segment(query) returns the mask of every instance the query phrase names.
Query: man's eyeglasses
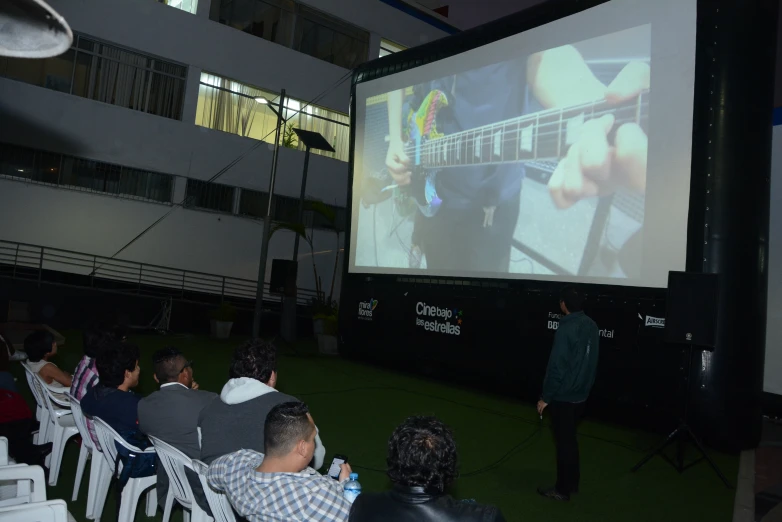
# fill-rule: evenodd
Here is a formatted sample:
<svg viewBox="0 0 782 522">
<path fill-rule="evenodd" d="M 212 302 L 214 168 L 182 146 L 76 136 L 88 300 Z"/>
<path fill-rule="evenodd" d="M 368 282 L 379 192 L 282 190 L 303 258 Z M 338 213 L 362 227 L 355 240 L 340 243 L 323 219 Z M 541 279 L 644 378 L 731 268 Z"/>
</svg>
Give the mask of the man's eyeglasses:
<svg viewBox="0 0 782 522">
<path fill-rule="evenodd" d="M 186 370 L 188 368 L 192 368 L 193 361 L 187 361 L 177 374 L 180 374 Z"/>
</svg>

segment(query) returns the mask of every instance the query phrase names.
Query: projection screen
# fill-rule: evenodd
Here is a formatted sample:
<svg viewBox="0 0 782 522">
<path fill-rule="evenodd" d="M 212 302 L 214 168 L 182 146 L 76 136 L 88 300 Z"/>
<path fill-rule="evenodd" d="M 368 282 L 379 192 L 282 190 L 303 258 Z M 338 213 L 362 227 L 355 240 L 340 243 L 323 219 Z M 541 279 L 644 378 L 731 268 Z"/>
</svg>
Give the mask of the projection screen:
<svg viewBox="0 0 782 522">
<path fill-rule="evenodd" d="M 691 161 L 696 32 L 696 0 L 613 0 L 574 15 L 426 65 L 355 85 L 355 131 L 349 271 L 355 273 L 550 280 L 665 288 L 669 271 L 685 269 Z"/>
</svg>

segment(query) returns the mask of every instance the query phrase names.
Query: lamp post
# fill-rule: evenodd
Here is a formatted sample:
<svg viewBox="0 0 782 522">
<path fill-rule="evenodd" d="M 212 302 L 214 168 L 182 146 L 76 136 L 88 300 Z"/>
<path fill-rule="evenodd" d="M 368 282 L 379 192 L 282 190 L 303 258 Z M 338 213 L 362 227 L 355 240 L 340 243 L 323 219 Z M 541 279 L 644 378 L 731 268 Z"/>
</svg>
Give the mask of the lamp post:
<svg viewBox="0 0 782 522">
<path fill-rule="evenodd" d="M 311 150 L 321 150 L 329 152 L 335 152 L 335 150 L 322 135 L 317 132 L 294 128 L 293 131 L 306 148 L 302 177 L 298 213 L 298 223 L 303 224 L 305 194 L 309 162 Z M 296 315 L 297 289 L 294 284 L 293 294 L 286 292 L 284 295 L 281 322 L 281 335 L 288 342 L 295 342 L 296 332 Z M 298 254 L 300 239 L 299 234 L 295 234 L 293 254 L 292 258 L 296 277 L 298 272 Z"/>
<path fill-rule="evenodd" d="M 267 210 L 264 219 L 261 252 L 258 271 L 258 276 L 252 333 L 253 337 L 256 338 L 260 336 L 260 327 L 263 308 L 263 303 L 265 276 L 268 253 L 269 239 L 271 227 L 271 220 L 272 206 L 278 158 L 281 128 L 284 123 L 283 112 L 285 97 L 285 91 L 283 88 L 280 93 L 279 104 L 279 110 L 274 110 L 271 105 L 264 99 L 255 99 L 261 103 L 266 102 L 273 111 L 277 113 L 277 125 L 275 131 L 275 139 L 271 170 L 268 194 Z"/>
</svg>

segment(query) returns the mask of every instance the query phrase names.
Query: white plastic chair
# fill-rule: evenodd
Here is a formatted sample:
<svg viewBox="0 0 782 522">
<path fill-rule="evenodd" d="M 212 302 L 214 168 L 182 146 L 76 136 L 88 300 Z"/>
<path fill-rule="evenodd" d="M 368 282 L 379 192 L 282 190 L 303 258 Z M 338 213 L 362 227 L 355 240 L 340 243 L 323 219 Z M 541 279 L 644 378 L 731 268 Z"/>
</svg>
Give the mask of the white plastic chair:
<svg viewBox="0 0 782 522">
<path fill-rule="evenodd" d="M 4 507 L 35 502 L 41 502 L 46 500 L 46 484 L 43 467 L 37 466 L 31 466 L 20 464 L 0 467 L 0 481 L 4 484 L 16 484 L 16 489 L 14 495 L 0 500 L 0 507 Z"/>
<path fill-rule="evenodd" d="M 195 471 L 191 459 L 179 450 L 167 443 L 157 438 L 149 436 L 150 440 L 155 448 L 158 456 L 169 478 L 169 488 L 164 511 L 163 522 L 169 522 L 174 498 L 185 509 L 185 521 L 189 519 L 193 522 L 208 522 L 212 520 L 200 507 L 196 501 L 185 472 L 186 468 Z M 186 512 L 190 510 L 190 517 Z"/>
<path fill-rule="evenodd" d="M 110 481 L 111 476 L 110 471 L 101 453 L 92 440 L 79 401 L 69 394 L 70 402 L 74 420 L 82 439 L 82 443 L 76 473 L 72 501 L 77 500 L 87 458 L 90 457 L 91 466 L 89 480 L 86 513 L 86 517 L 92 520 L 95 509 L 96 498 L 101 481 Z"/>
<path fill-rule="evenodd" d="M 232 507 L 227 497 L 224 493 L 216 491 L 209 486 L 207 476 L 208 465 L 199 460 L 192 460 L 193 469 L 197 473 L 206 497 L 215 522 L 236 522 L 236 518 Z"/>
<path fill-rule="evenodd" d="M 9 465 L 8 441 L 6 437 L 0 437 L 0 466 L 5 466 Z"/>
<path fill-rule="evenodd" d="M 45 442 L 51 441 L 53 444 L 52 452 L 47 458 L 49 466 L 49 485 L 54 486 L 57 484 L 62 458 L 67 441 L 78 433 L 71 410 L 59 410 L 55 409 L 52 399 L 42 379 L 38 375 L 34 375 L 34 386 L 38 387 L 38 391 L 42 398 L 47 412 L 46 419 L 47 419 L 46 438 Z M 44 423 L 42 419 L 41 424 L 42 430 Z"/>
<path fill-rule="evenodd" d="M 137 505 L 140 497 L 144 491 L 149 490 L 146 497 L 146 515 L 150 517 L 154 516 L 157 508 L 156 481 L 156 474 L 149 477 L 135 478 L 130 478 L 122 492 L 120 511 L 118 522 L 133 522 Z M 108 465 L 109 477 L 115 473 L 115 464 L 118 453 L 115 442 L 135 453 L 155 453 L 154 447 L 143 450 L 128 443 L 112 428 L 103 420 L 96 417 L 93 421 L 97 437 L 102 450 L 102 454 Z M 98 522 L 103 511 L 108 490 L 111 480 L 100 480 L 100 488 L 96 493 L 96 501 L 93 513 L 95 522 Z"/>
<path fill-rule="evenodd" d="M 47 390 L 46 386 L 40 378 L 37 373 L 33 372 L 26 363 L 22 363 L 25 373 L 28 385 L 36 401 L 36 418 L 40 423 L 39 432 L 33 436 L 33 443 L 40 445 L 53 441 L 53 434 L 49 433 L 49 429 L 51 425 L 50 414 L 46 406 L 45 400 L 42 394 Z M 58 400 L 58 406 L 53 409 L 56 416 L 67 416 L 71 413 L 67 406 L 62 408 Z M 49 457 L 46 458 L 48 463 Z"/>
<path fill-rule="evenodd" d="M 69 522 L 69 516 L 66 503 L 62 500 L 52 500 L 10 507 L 0 508 L 0 522 Z"/>
</svg>

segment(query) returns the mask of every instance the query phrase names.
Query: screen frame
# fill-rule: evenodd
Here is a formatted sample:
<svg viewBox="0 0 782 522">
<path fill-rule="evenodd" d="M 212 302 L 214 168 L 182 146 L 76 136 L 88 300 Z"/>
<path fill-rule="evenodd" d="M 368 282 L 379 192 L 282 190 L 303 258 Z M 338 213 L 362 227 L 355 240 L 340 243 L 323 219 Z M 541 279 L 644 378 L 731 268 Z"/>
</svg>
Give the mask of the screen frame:
<svg viewBox="0 0 782 522">
<path fill-rule="evenodd" d="M 613 0 L 551 0 L 487 24 L 363 64 L 354 70 L 351 85 L 350 114 L 350 143 L 347 206 L 342 282 L 344 286 L 355 277 L 368 282 L 375 279 L 448 284 L 474 284 L 492 286 L 507 286 L 531 288 L 544 290 L 565 284 L 581 284 L 610 289 L 623 288 L 631 294 L 644 290 L 653 290 L 655 295 L 667 287 L 630 285 L 608 282 L 583 282 L 554 279 L 535 279 L 413 273 L 385 268 L 385 273 L 362 271 L 351 272 L 353 239 L 353 226 L 355 158 L 357 119 L 357 85 L 444 59 L 469 51 L 610 2 Z M 706 145 L 697 137 L 708 119 L 708 113 L 694 103 L 689 203 L 686 242 L 685 265 L 678 270 L 700 270 L 700 266 L 693 261 L 703 256 L 703 242 L 693 240 L 693 230 L 702 230 L 704 220 L 705 198 L 701 188 L 706 186 L 706 158 L 704 152 Z M 695 62 L 695 83 L 693 89 L 693 97 L 707 85 L 704 56 L 709 52 L 703 40 L 703 22 L 704 0 L 697 0 L 697 16 Z"/>
</svg>

